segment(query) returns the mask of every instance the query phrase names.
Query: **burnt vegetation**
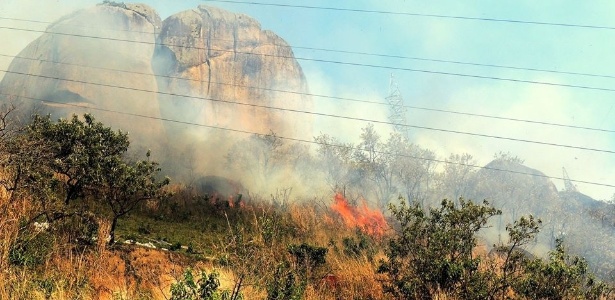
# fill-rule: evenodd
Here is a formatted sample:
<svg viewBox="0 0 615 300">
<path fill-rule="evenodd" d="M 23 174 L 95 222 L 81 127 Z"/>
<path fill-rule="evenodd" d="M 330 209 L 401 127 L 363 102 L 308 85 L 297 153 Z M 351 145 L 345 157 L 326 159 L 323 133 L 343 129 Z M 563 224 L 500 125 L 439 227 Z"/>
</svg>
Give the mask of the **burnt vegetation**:
<svg viewBox="0 0 615 300">
<path fill-rule="evenodd" d="M 598 279 L 585 259 L 571 253 L 561 237 L 555 238 L 554 247 L 544 255 L 532 255 L 527 249 L 548 224 L 531 215 L 520 215 L 503 226 L 503 233 L 496 244 L 486 245 L 481 233 L 503 221 L 501 208 L 487 201 L 475 202 L 462 198 L 470 187 L 467 182 L 475 176 L 470 155 L 453 155 L 446 160 L 461 163 L 447 166 L 436 173 L 435 154 L 394 135 L 383 143 L 371 125 L 364 129 L 357 146 L 341 143 L 326 134 L 314 138 L 319 147 L 315 155 L 300 145 L 291 144 L 272 134 L 244 139 L 231 148 L 227 156 L 228 167 L 241 170 L 259 184 L 274 183 L 279 170 L 313 167 L 309 171 L 325 179 L 324 188 L 345 204 L 333 206 L 331 200 L 316 197 L 304 202 L 291 197 L 293 188 L 280 188 L 264 197 L 229 183 L 225 193 L 169 181 L 147 151 L 141 159 L 129 159 L 129 135 L 106 126 L 89 114 L 56 121 L 37 115 L 25 126 L 13 126 L 10 119 L 13 107 L 5 107 L 0 116 L 0 211 L 0 238 L 0 298 L 97 298 L 102 297 L 152 299 L 552 299 L 605 299 L 613 296 L 608 276 Z M 164 268 L 138 264 L 138 254 L 162 253 Z M 374 198 L 374 205 L 389 212 L 374 218 L 374 210 L 362 209 L 361 196 Z M 601 220 L 604 227 L 611 226 L 612 214 L 597 207 L 587 213 Z M 130 283 L 122 288 L 100 280 L 103 276 L 120 277 Z M 453 200 L 432 200 L 448 193 Z M 118 275 L 115 270 L 121 266 L 125 271 Z M 82 266 L 97 263 L 96 269 Z M 501 155 L 499 159 L 520 160 Z"/>
</svg>

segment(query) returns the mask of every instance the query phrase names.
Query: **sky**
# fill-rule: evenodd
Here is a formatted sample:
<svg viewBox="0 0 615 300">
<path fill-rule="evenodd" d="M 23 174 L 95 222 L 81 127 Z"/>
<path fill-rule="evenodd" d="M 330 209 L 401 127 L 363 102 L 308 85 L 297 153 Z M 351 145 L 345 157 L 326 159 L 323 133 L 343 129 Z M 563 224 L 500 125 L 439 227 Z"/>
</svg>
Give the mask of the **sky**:
<svg viewBox="0 0 615 300">
<path fill-rule="evenodd" d="M 294 52 L 306 75 L 311 93 L 384 103 L 388 94 L 391 74 L 395 77 L 408 109 L 406 117 L 411 141 L 433 150 L 442 159 L 453 153 L 471 153 L 479 165 L 487 164 L 499 152 L 508 152 L 525 160 L 525 165 L 540 170 L 549 176 L 560 177 L 564 166 L 572 179 L 611 185 L 615 185 L 615 153 L 615 137 L 615 126 L 615 78 L 603 77 L 615 75 L 615 29 L 608 29 L 501 22 L 395 14 L 258 5 L 253 2 L 417 14 L 614 27 L 615 1 L 568 1 L 565 7 L 561 1 L 465 1 L 353 0 L 324 1 L 256 0 L 244 3 L 186 0 L 150 0 L 142 2 L 154 7 L 163 19 L 174 13 L 204 4 L 247 14 L 258 20 L 264 29 L 272 30 L 294 47 Z M 72 11 L 94 5 L 100 1 L 78 0 L 1 0 L 0 17 L 51 22 Z M 387 121 L 386 105 L 314 98 L 314 111 L 378 121 Z M 3 27 L 14 27 L 41 30 L 48 24 L 0 19 L 0 39 L 3 45 L 0 54 L 15 55 L 41 33 L 17 31 Z M 315 120 L 314 133 L 323 132 L 349 141 L 358 136 L 365 122 L 323 117 Z M 416 107 L 561 124 L 607 130 L 602 131 L 517 122 L 424 110 Z M 609 200 L 615 193 L 615 188 L 576 182 L 578 190 L 596 199 Z M 586 76 L 428 61 L 424 59 L 451 61 L 590 74 L 604 76 Z M 307 47 L 407 57 L 402 59 L 304 49 Z M 376 129 L 386 138 L 391 129 L 387 124 L 375 124 Z M 309 59 L 336 61 L 375 66 L 371 67 L 311 61 Z M 522 140 L 594 149 L 598 151 L 517 141 Z M 598 89 L 578 88 L 531 83 L 527 81 L 589 87 Z M 11 58 L 0 57 L 0 69 L 6 70 Z M 508 138 L 500 139 L 464 134 L 460 132 Z M 564 187 L 562 180 L 552 180 L 560 190 Z M 445 132 L 416 127 L 426 127 L 456 132 Z M 523 83 L 494 78 L 519 80 Z"/>
</svg>

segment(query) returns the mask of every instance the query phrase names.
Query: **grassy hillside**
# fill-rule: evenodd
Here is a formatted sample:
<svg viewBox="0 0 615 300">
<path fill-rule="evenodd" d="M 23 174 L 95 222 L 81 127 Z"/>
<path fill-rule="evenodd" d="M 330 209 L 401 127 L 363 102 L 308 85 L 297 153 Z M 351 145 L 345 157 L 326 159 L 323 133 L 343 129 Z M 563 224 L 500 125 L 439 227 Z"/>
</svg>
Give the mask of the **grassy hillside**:
<svg viewBox="0 0 615 300">
<path fill-rule="evenodd" d="M 379 201 L 380 208 L 373 208 L 358 196 L 347 197 L 344 188 L 325 197 L 293 196 L 289 191 L 265 198 L 257 194 L 223 194 L 214 190 L 206 192 L 161 178 L 158 164 L 150 159 L 149 150 L 143 160 L 128 159 L 126 154 L 129 144 L 127 134 L 113 131 L 86 114 L 83 119 L 76 118 L 54 122 L 48 118 L 36 117 L 32 123 L 15 131 L 0 130 L 0 299 L 384 299 L 605 299 L 612 296 L 612 287 L 595 279 L 585 259 L 569 254 L 561 239 L 556 239 L 556 246 L 545 257 L 534 257 L 525 247 L 534 242 L 544 223 L 531 215 L 520 216 L 504 227 L 506 236 L 496 245 L 482 245 L 477 233 L 489 226 L 490 218 L 502 215 L 502 211 L 486 201 L 480 203 L 462 199 L 429 203 L 400 199 L 396 202 Z M 358 185 L 357 178 L 348 173 L 346 178 Z M 267 159 L 269 168 L 279 162 Z M 352 171 L 358 173 L 375 169 L 367 168 Z M 374 186 L 380 193 L 391 191 Z M 274 158 L 284 161 L 284 154 Z M 265 137 L 276 142 L 274 135 Z"/>
</svg>

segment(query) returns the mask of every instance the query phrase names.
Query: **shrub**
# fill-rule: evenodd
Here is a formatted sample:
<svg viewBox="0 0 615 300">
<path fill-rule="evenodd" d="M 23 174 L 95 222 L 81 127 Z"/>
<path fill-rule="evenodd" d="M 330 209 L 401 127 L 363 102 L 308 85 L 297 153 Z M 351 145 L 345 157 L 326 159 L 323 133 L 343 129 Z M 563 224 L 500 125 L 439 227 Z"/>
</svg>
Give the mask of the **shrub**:
<svg viewBox="0 0 615 300">
<path fill-rule="evenodd" d="M 399 223 L 399 235 L 391 239 L 386 250 L 387 260 L 381 261 L 378 271 L 389 279 L 383 282 L 384 291 L 399 299 L 414 299 L 433 298 L 442 293 L 454 296 L 461 299 L 477 299 L 486 298 L 488 292 L 486 278 L 478 268 L 481 259 L 472 256 L 472 251 L 476 245 L 475 233 L 485 226 L 490 217 L 502 213 L 485 202 L 481 205 L 460 199 L 459 208 L 450 200 L 442 200 L 440 208 L 432 208 L 427 212 L 416 202 L 409 207 L 402 199 L 399 206 L 390 205 L 390 210 Z"/>
<path fill-rule="evenodd" d="M 291 245 L 288 247 L 288 251 L 296 260 L 299 265 L 305 268 L 310 269 L 326 264 L 326 259 L 327 249 L 322 247 L 313 246 L 306 243 L 303 243 L 299 245 Z"/>
<path fill-rule="evenodd" d="M 33 267 L 44 263 L 52 251 L 54 243 L 54 238 L 52 234 L 48 232 L 31 233 L 27 232 L 22 232 L 18 237 L 10 249 L 8 259 L 11 264 L 20 266 Z"/>
<path fill-rule="evenodd" d="M 219 277 L 218 273 L 213 272 L 208 275 L 205 271 L 201 271 L 200 277 L 196 282 L 191 269 L 187 269 L 183 275 L 183 279 L 179 280 L 178 282 L 171 285 L 171 296 L 170 300 L 225 300 L 230 299 L 230 293 L 228 290 L 220 291 L 218 290 L 220 286 Z"/>
<path fill-rule="evenodd" d="M 356 239 L 353 237 L 345 237 L 342 241 L 343 247 L 343 253 L 347 256 L 351 257 L 356 258 L 360 257 L 364 255 L 368 258 L 369 261 L 372 261 L 374 256 L 376 252 L 376 248 L 372 239 L 367 235 L 360 230 L 356 230 Z"/>
<path fill-rule="evenodd" d="M 267 283 L 267 300 L 297 300 L 302 299 L 307 285 L 307 281 L 305 277 L 293 270 L 288 262 L 284 262 L 277 267 L 272 280 Z"/>
<path fill-rule="evenodd" d="M 572 256 L 565 251 L 562 239 L 556 240 L 556 248 L 550 252 L 548 261 L 544 261 L 540 258 L 528 261 L 524 263 L 524 275 L 513 285 L 516 292 L 530 299 L 601 299 L 608 287 L 594 278 L 589 272 L 587 262 L 583 259 L 576 256 Z"/>
<path fill-rule="evenodd" d="M 180 250 L 182 245 L 181 244 L 180 242 L 177 242 L 173 244 L 169 247 L 170 252 L 171 251 L 176 251 Z"/>
</svg>

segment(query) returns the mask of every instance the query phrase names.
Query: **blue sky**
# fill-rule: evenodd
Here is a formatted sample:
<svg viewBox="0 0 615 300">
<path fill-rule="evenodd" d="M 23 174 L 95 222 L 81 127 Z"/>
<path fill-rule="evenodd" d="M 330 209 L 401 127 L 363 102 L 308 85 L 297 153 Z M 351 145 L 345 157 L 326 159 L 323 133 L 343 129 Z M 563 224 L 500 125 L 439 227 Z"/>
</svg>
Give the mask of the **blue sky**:
<svg viewBox="0 0 615 300">
<path fill-rule="evenodd" d="M 480 21 L 291 8 L 185 0 L 181 1 L 143 1 L 156 9 L 163 19 L 173 13 L 207 4 L 250 15 L 259 21 L 264 29 L 272 30 L 287 41 L 290 45 L 424 58 L 607 75 L 615 75 L 615 30 Z M 354 98 L 372 101 L 383 101 L 387 94 L 390 74 L 394 73 L 400 86 L 406 105 L 615 130 L 615 92 L 609 92 L 443 75 L 319 63 L 300 60 L 312 93 Z M 317 1 L 262 0 L 262 2 L 471 17 L 610 26 L 614 26 L 615 1 L 568 1 L 564 7 L 561 1 L 457 1 L 359 0 Z M 411 129 L 411 138 L 423 146 L 435 150 L 442 159 L 452 153 L 470 152 L 480 164 L 487 164 L 498 151 L 508 151 L 524 159 L 527 166 L 539 169 L 550 176 L 560 177 L 562 167 L 566 167 L 571 178 L 615 185 L 615 154 L 578 150 L 415 129 Z M 408 109 L 408 124 L 521 139 L 609 150 L 615 150 L 615 134 L 463 116 Z M 295 56 L 302 58 L 310 58 L 435 71 L 615 89 L 615 79 L 469 66 L 404 59 L 388 59 L 370 56 L 336 54 L 311 50 L 295 49 Z M 92 5 L 99 1 L 79 0 L 3 0 L 0 4 L 0 16 L 51 21 L 75 9 Z M 318 111 L 385 121 L 387 112 L 377 105 L 314 99 L 314 109 Z M 314 126 L 315 134 L 321 131 L 341 137 L 356 137 L 365 123 L 321 117 Z M 37 35 L 0 29 L 0 39 L 10 42 L 3 47 L 2 54 L 15 54 Z M 615 189 L 578 183 L 579 190 L 597 199 L 610 199 Z M 43 29 L 43 25 L 3 20 L 0 26 L 16 26 Z M 389 128 L 383 125 L 375 125 L 386 138 Z M 1 57 L 0 67 L 4 69 L 10 60 Z M 554 180 L 559 189 L 563 187 L 562 181 Z"/>
</svg>

